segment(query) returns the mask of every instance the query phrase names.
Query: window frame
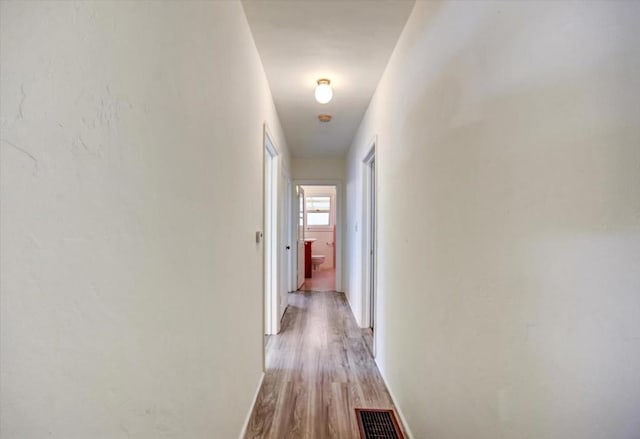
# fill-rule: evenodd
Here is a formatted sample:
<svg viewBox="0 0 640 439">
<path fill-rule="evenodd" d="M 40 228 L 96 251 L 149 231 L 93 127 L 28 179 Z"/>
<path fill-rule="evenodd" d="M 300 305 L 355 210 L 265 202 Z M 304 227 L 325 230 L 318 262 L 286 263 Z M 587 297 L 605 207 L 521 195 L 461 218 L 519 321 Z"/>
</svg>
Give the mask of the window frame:
<svg viewBox="0 0 640 439">
<path fill-rule="evenodd" d="M 335 213 L 334 215 L 335 207 L 335 195 L 328 193 L 314 193 L 309 195 L 305 194 L 305 219 L 306 227 L 305 225 L 307 231 L 322 231 L 333 230 L 335 223 Z M 311 213 L 328 213 L 329 217 L 329 225 L 309 225 L 309 219 L 308 215 Z M 308 208 L 308 198 L 321 198 L 329 198 L 329 209 L 312 209 L 314 210 Z"/>
</svg>

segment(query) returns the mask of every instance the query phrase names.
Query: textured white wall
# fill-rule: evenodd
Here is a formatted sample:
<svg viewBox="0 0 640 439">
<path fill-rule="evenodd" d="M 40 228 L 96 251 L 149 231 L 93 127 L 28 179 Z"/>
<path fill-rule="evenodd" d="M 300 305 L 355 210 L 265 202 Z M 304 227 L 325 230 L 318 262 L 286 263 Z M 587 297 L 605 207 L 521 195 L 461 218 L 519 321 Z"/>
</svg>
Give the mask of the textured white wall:
<svg viewBox="0 0 640 439">
<path fill-rule="evenodd" d="M 380 300 L 378 362 L 416 438 L 452 439 L 637 438 L 640 431 L 640 106 L 640 47 L 637 34 L 640 17 L 639 2 L 465 2 L 417 2 L 350 151 L 348 161 L 347 248 L 349 298 L 356 314 L 361 300 L 361 230 L 355 232 L 355 222 L 362 224 L 362 160 L 373 135 L 378 133 L 379 231 L 378 295 Z"/>
<path fill-rule="evenodd" d="M 0 111 L 1 143 L 1 439 L 230 438 L 238 436 L 262 371 L 262 248 L 255 243 L 255 231 L 262 228 L 263 123 L 266 119 L 285 160 L 286 149 L 265 78 L 241 5 L 237 2 L 2 2 L 0 11 L 1 101 Z"/>
<path fill-rule="evenodd" d="M 338 180 L 343 181 L 345 178 L 345 159 L 326 159 L 292 158 L 292 171 L 294 179 Z"/>
</svg>

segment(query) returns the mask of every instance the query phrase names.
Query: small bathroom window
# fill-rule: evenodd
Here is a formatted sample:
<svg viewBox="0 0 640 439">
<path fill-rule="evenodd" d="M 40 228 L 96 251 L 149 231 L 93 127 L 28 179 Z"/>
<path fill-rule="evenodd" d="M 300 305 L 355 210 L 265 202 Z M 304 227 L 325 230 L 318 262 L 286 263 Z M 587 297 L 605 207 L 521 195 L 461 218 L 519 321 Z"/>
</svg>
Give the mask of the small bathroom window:
<svg viewBox="0 0 640 439">
<path fill-rule="evenodd" d="M 318 195 L 316 196 L 306 196 L 306 203 L 307 227 L 330 227 L 333 225 L 331 211 L 333 201 L 331 196 Z"/>
<path fill-rule="evenodd" d="M 306 196 L 307 202 L 307 211 L 325 211 L 329 212 L 331 208 L 331 196 Z"/>
<path fill-rule="evenodd" d="M 323 212 L 309 212 L 307 215 L 307 226 L 330 226 L 330 214 Z"/>
</svg>

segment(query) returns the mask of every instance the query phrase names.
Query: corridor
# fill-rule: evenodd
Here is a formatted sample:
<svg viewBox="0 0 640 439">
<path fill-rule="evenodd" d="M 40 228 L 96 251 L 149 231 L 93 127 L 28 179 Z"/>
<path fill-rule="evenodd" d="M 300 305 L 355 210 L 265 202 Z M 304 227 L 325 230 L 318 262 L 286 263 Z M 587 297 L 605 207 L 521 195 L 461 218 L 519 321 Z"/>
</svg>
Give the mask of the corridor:
<svg viewBox="0 0 640 439">
<path fill-rule="evenodd" d="M 358 438 L 357 424 L 354 412 L 356 407 L 381 408 L 392 408 L 393 404 L 379 372 L 363 338 L 363 331 L 356 323 L 343 294 L 334 292 L 297 292 L 290 295 L 288 311 L 284 314 L 282 330 L 279 335 L 270 337 L 267 345 L 266 374 L 247 431 L 246 438 Z"/>
<path fill-rule="evenodd" d="M 359 439 L 354 408 L 393 408 L 407 439 L 640 439 L 640 1 L 599 0 L 189 0 L 0 0 L 0 439 L 231 439 L 258 438 Z"/>
</svg>

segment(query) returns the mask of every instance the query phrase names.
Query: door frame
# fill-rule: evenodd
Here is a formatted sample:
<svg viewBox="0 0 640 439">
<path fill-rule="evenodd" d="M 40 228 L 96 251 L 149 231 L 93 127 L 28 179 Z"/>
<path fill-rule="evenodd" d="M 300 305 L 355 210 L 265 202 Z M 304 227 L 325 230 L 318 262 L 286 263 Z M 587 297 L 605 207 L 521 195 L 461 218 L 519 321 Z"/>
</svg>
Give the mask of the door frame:
<svg viewBox="0 0 640 439">
<path fill-rule="evenodd" d="M 363 268 L 363 295 L 362 299 L 363 323 L 365 327 L 373 328 L 373 338 L 372 355 L 376 357 L 377 334 L 376 323 L 379 319 L 377 293 L 377 267 L 378 255 L 377 244 L 378 204 L 377 200 L 378 178 L 376 151 L 377 141 L 376 135 L 370 143 L 370 147 L 362 160 L 363 168 L 363 238 L 362 242 Z M 372 173 L 372 164 L 374 164 Z"/>
<path fill-rule="evenodd" d="M 292 256 L 295 258 L 291 268 L 292 272 L 291 292 L 296 292 L 304 283 L 304 272 L 302 278 L 302 283 L 299 282 L 300 279 L 298 270 L 300 266 L 300 240 L 300 191 L 302 192 L 303 204 L 303 211 L 304 209 L 304 189 L 293 180 L 292 187 L 293 185 L 292 202 L 292 219 L 293 233 L 295 237 L 296 247 L 296 251 Z M 303 212 L 302 219 L 302 238 L 304 241 L 305 225 L 305 216 Z M 304 261 L 304 242 L 302 245 L 302 257 Z"/>
<path fill-rule="evenodd" d="M 307 186 L 336 186 L 336 241 L 336 277 L 335 281 L 336 287 L 336 291 L 340 292 L 344 292 L 342 279 L 343 271 L 343 262 L 342 258 L 343 252 L 343 202 L 344 198 L 343 193 L 343 183 L 341 180 L 325 179 L 294 179 L 294 185 Z"/>
<path fill-rule="evenodd" d="M 295 259 L 296 252 L 294 248 L 297 244 L 298 236 L 293 234 L 295 225 L 293 215 L 293 202 L 296 189 L 296 185 L 294 184 L 290 174 L 287 172 L 287 199 L 284 201 L 288 204 L 285 212 L 287 224 L 287 246 L 289 246 L 287 256 L 287 293 L 289 293 L 296 290 L 295 285 L 295 281 L 293 278 L 297 271 L 293 268 L 297 262 Z"/>
<path fill-rule="evenodd" d="M 263 182 L 264 190 L 264 204 L 263 223 L 264 227 L 263 264 L 263 316 L 264 320 L 263 329 L 264 335 L 271 335 L 279 333 L 278 304 L 278 281 L 279 277 L 278 254 L 278 181 L 280 173 L 279 152 L 273 141 L 266 124 L 264 124 L 263 135 L 263 144 L 264 164 L 263 168 L 264 178 Z"/>
<path fill-rule="evenodd" d="M 280 173 L 282 186 L 279 194 L 282 198 L 279 207 L 278 229 L 281 234 L 278 240 L 278 249 L 280 257 L 279 261 L 280 267 L 279 266 L 278 293 L 281 300 L 278 312 L 278 333 L 280 329 L 280 324 L 288 305 L 288 300 L 287 295 L 290 291 L 291 265 L 292 244 L 291 243 L 291 205 L 292 201 L 290 195 L 292 184 L 290 173 L 285 166 L 280 166 Z"/>
</svg>

